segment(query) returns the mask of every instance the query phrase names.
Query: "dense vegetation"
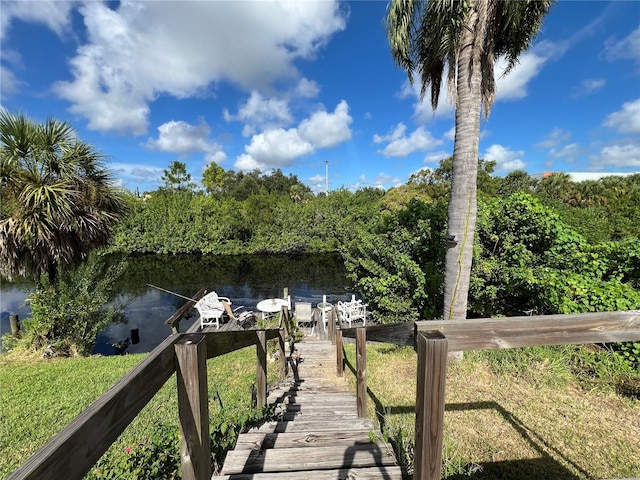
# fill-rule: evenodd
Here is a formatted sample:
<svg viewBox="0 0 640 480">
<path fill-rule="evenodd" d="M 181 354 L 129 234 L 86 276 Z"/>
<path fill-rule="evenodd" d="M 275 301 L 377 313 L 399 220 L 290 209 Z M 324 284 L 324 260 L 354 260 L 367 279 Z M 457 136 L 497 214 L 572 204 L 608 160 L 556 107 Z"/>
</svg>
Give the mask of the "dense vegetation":
<svg viewBox="0 0 640 480">
<path fill-rule="evenodd" d="M 190 253 L 215 254 L 266 253 L 296 254 L 340 251 L 358 289 L 384 322 L 441 316 L 444 255 L 449 245 L 446 238 L 446 211 L 452 176 L 452 158 L 447 158 L 434 170 L 425 169 L 413 175 L 407 184 L 389 190 L 365 189 L 352 192 L 343 189 L 315 196 L 294 176 L 285 177 L 278 169 L 270 174 L 228 172 L 217 167 L 216 186 L 198 190 L 186 173 L 143 198 L 131 195 L 129 201 L 131 213 L 116 232 L 110 249 L 130 253 Z M 522 171 L 513 172 L 503 178 L 492 176 L 494 164 L 480 160 L 478 180 L 479 196 L 478 233 L 475 244 L 468 316 L 514 315 L 526 313 L 561 313 L 638 308 L 639 304 L 640 260 L 640 175 L 606 178 L 596 181 L 573 183 L 566 174 L 554 174 L 538 182 Z M 181 169 L 172 164 L 168 171 Z"/>
</svg>

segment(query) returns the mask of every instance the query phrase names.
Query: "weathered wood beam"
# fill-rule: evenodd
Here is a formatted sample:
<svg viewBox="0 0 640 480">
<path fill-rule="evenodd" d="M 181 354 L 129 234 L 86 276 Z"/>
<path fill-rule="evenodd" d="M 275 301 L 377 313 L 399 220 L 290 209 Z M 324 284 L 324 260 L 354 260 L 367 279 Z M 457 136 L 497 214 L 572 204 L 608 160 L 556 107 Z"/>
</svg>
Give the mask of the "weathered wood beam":
<svg viewBox="0 0 640 480">
<path fill-rule="evenodd" d="M 260 330 L 244 330 L 242 331 L 235 331 L 215 332 L 207 333 L 207 357 L 211 358 L 219 356 L 256 344 L 257 340 L 257 332 Z M 280 334 L 278 329 L 265 330 L 266 334 L 266 340 L 277 338 Z"/>
<path fill-rule="evenodd" d="M 336 350 L 337 372 L 337 376 L 342 377 L 344 374 L 344 366 L 342 334 L 342 330 L 336 330 Z"/>
<path fill-rule="evenodd" d="M 441 472 L 445 398 L 445 385 L 447 365 L 447 339 L 441 332 L 437 331 L 420 331 L 417 336 L 416 348 L 418 356 L 415 443 L 414 480 L 440 480 Z"/>
<path fill-rule="evenodd" d="M 599 343 L 640 340 L 640 311 L 619 311 L 575 314 L 472 319 L 457 321 L 422 321 L 414 323 L 417 331 L 439 330 L 447 337 L 449 344 L 449 351 L 460 351 L 486 349 L 499 349 L 534 346 Z"/>
<path fill-rule="evenodd" d="M 173 346 L 182 336 L 173 334 L 158 346 L 132 370 L 121 378 L 117 383 L 85 410 L 9 476 L 10 480 L 82 479 L 98 460 L 175 371 L 175 355 Z"/>
<path fill-rule="evenodd" d="M 209 480 L 211 476 L 211 454 L 209 428 L 208 393 L 207 378 L 207 352 L 205 334 L 190 334 L 184 336 L 175 346 L 177 381 L 182 476 L 182 480 Z"/>
<path fill-rule="evenodd" d="M 266 336 L 266 332 L 264 330 L 255 332 L 257 336 L 256 347 L 257 369 L 256 373 L 257 407 L 262 408 L 266 406 L 267 390 L 267 359 Z"/>
<path fill-rule="evenodd" d="M 366 330 L 363 326 L 362 328 L 357 329 L 356 338 L 356 346 L 357 394 L 357 413 L 358 417 L 366 417 L 367 414 L 366 409 L 367 386 L 366 381 L 366 343 L 367 341 Z"/>
</svg>

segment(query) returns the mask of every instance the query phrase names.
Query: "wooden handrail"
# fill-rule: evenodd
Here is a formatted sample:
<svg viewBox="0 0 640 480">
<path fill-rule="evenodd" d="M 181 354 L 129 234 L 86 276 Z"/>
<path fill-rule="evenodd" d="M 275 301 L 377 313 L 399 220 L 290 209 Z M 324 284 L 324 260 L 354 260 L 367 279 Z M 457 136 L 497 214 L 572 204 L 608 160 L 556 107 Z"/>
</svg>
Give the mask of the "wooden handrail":
<svg viewBox="0 0 640 480">
<path fill-rule="evenodd" d="M 170 336 L 158 346 L 143 360 L 39 450 L 30 457 L 16 470 L 6 480 L 82 479 L 104 453 L 172 375 L 176 370 L 176 359 L 175 344 L 188 342 L 199 343 L 203 338 L 206 345 L 206 358 L 217 357 L 274 338 L 280 338 L 280 331 L 276 329 L 183 334 L 175 334 Z M 266 369 L 266 362 L 259 361 L 259 368 Z M 266 384 L 262 388 L 266 397 Z"/>
<path fill-rule="evenodd" d="M 439 480 L 441 476 L 441 455 L 443 440 L 446 366 L 447 352 L 486 349 L 502 349 L 535 346 L 618 342 L 640 340 L 640 310 L 628 311 L 604 312 L 577 314 L 471 319 L 459 321 L 424 321 L 362 327 L 341 330 L 340 336 L 362 338 L 372 341 L 414 346 L 418 355 L 414 478 L 422 480 Z M 361 366 L 358 352 L 364 350 L 357 341 L 356 353 L 358 364 L 356 372 L 358 397 L 366 386 L 361 385 L 361 371 L 366 371 L 366 366 Z M 337 362 L 342 363 L 341 350 L 337 355 Z M 341 365 L 337 365 L 337 375 L 341 373 Z M 337 348 L 342 349 L 342 342 L 337 342 Z"/>
</svg>

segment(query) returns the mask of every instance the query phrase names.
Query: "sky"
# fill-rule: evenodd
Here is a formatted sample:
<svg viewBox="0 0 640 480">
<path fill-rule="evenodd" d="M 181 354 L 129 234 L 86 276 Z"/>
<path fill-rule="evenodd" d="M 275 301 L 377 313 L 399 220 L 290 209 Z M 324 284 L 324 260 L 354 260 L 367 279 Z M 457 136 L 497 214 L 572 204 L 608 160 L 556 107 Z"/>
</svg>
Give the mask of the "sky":
<svg viewBox="0 0 640 480">
<path fill-rule="evenodd" d="M 132 191 L 152 191 L 162 185 L 161 175 L 173 160 L 183 162 L 197 185 L 207 164 L 213 161 L 227 170 L 271 172 L 274 168 L 296 176 L 316 192 L 324 191 L 327 169 L 329 189 L 388 188 L 407 182 L 411 174 L 423 168 L 434 168 L 453 152 L 454 112 L 444 88 L 434 113 L 428 94 L 420 103 L 419 81 L 412 85 L 392 60 L 383 21 L 388 3 L 381 1 L 334 2 L 329 0 L 280 3 L 272 1 L 172 1 L 70 2 L 46 0 L 0 1 L 0 107 L 40 122 L 52 117 L 71 123 L 78 135 L 106 156 L 106 163 L 119 184 Z M 497 59 L 497 97 L 488 120 L 482 122 L 479 157 L 497 162 L 495 174 L 502 176 L 518 168 L 533 174 L 548 171 L 583 172 L 640 172 L 640 1 L 558 1 L 553 7 L 532 47 L 521 56 L 518 66 L 503 77 L 504 60 Z"/>
</svg>

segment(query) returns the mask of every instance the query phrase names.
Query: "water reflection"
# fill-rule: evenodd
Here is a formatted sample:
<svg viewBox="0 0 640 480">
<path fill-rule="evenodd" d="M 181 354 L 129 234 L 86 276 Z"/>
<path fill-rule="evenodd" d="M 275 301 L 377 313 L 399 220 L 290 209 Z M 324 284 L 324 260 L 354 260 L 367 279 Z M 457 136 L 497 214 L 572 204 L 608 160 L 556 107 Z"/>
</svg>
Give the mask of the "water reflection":
<svg viewBox="0 0 640 480">
<path fill-rule="evenodd" d="M 340 256 L 327 254 L 306 256 L 257 256 L 203 257 L 190 255 L 178 256 L 146 256 L 129 259 L 129 266 L 120 286 L 121 295 L 115 301 L 123 306 L 128 320 L 126 324 L 111 324 L 98 335 L 94 353 L 109 355 L 119 353 L 118 344 L 122 347 L 129 338 L 125 351 L 131 353 L 148 352 L 161 342 L 170 332 L 170 327 L 163 322 L 185 303 L 185 299 L 151 288 L 148 284 L 156 285 L 182 296 L 191 297 L 200 289 L 215 290 L 219 295 L 229 297 L 235 306 L 243 305 L 250 310 L 256 310 L 256 304 L 263 299 L 282 296 L 284 287 L 288 287 L 293 302 L 304 301 L 315 303 L 321 302 L 323 293 L 329 295 L 329 302 L 350 299 L 350 285 Z M 10 331 L 9 313 L 18 313 L 23 320 L 30 315 L 24 300 L 32 288 L 30 284 L 8 284 L 3 282 L 0 286 L 1 333 Z M 197 319 L 197 313 L 193 312 L 190 318 L 182 321 L 180 327 L 183 332 Z M 138 329 L 140 342 L 136 344 L 132 341 L 132 329 Z"/>
</svg>

